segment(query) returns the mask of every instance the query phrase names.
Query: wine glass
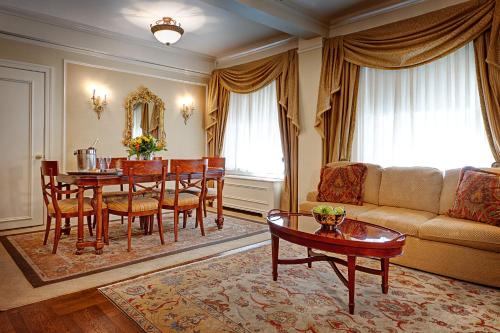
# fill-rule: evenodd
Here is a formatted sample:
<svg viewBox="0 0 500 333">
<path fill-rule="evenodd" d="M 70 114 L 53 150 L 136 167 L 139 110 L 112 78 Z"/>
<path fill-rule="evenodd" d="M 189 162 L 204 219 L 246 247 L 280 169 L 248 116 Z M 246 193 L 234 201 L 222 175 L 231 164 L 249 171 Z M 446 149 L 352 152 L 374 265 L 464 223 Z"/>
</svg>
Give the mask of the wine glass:
<svg viewBox="0 0 500 333">
<path fill-rule="evenodd" d="M 112 158 L 110 157 L 105 157 L 106 169 L 109 170 L 110 168 Z"/>
<path fill-rule="evenodd" d="M 106 170 L 106 159 L 102 157 L 100 157 L 98 158 L 99 166 L 99 170 L 102 172 Z"/>
</svg>

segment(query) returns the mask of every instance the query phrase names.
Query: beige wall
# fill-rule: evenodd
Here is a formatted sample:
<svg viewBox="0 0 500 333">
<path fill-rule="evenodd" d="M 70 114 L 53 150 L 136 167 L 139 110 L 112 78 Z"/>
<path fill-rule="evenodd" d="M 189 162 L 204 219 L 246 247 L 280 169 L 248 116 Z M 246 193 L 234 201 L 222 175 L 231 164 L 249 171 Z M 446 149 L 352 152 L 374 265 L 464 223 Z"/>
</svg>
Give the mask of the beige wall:
<svg viewBox="0 0 500 333">
<path fill-rule="evenodd" d="M 201 115 L 205 106 L 205 86 L 200 86 L 178 83 L 171 81 L 99 69 L 86 68 L 78 74 L 81 78 L 91 75 L 95 81 L 102 80 L 108 83 L 111 93 L 108 107 L 99 122 L 85 99 L 91 97 L 91 92 L 86 91 L 70 76 L 78 73 L 71 73 L 67 78 L 74 88 L 70 89 L 71 99 L 67 101 L 73 103 L 68 110 L 68 129 L 77 134 L 73 137 L 68 131 L 68 146 L 63 148 L 64 100 L 64 60 L 106 67 L 172 79 L 189 81 L 197 83 L 207 83 L 207 78 L 190 76 L 172 72 L 154 69 L 149 67 L 107 59 L 92 55 L 78 53 L 57 48 L 43 46 L 16 40 L 0 38 L 0 59 L 31 63 L 50 67 L 52 71 L 51 103 L 50 114 L 49 141 L 46 145 L 46 158 L 62 160 L 63 152 L 70 153 L 77 147 L 85 147 L 91 144 L 97 133 L 101 133 L 101 144 L 98 148 L 100 153 L 123 155 L 124 151 L 120 143 L 124 126 L 123 99 L 126 93 L 142 84 L 146 84 L 165 101 L 167 109 L 165 119 L 166 133 L 169 151 L 165 155 L 169 157 L 176 156 L 200 156 L 204 150 L 204 135 Z M 184 93 L 191 90 L 195 95 L 195 114 L 185 127 L 175 104 L 175 97 Z M 79 129 L 74 131 L 75 123 Z"/>
<path fill-rule="evenodd" d="M 197 85 L 111 70 L 86 66 L 78 64 L 68 63 L 66 67 L 66 168 L 70 170 L 77 168 L 73 154 L 74 149 L 85 148 L 92 144 L 95 138 L 99 138 L 99 142 L 96 146 L 98 156 L 126 156 L 126 148 L 121 143 L 125 126 L 125 115 L 124 102 L 128 94 L 142 85 L 148 88 L 165 102 L 165 109 L 164 122 L 168 151 L 156 154 L 169 158 L 197 158 L 204 155 L 204 133 L 202 121 L 205 104 L 206 87 L 202 85 Z M 94 85 L 103 86 L 107 93 L 108 104 L 100 119 L 91 109 L 89 101 Z M 188 94 L 194 99 L 196 111 L 185 125 L 179 109 L 179 99 Z"/>
</svg>

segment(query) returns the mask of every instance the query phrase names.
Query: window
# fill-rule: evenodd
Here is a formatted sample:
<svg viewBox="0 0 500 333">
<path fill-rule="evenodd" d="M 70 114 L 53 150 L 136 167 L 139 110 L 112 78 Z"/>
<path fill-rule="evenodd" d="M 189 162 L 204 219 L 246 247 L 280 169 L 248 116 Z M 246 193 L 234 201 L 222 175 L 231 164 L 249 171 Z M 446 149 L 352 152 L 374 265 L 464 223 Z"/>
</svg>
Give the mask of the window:
<svg viewBox="0 0 500 333">
<path fill-rule="evenodd" d="M 488 143 L 481 112 L 477 84 L 473 45 L 470 43 L 449 55 L 431 63 L 417 67 L 401 70 L 382 70 L 363 67 L 361 70 L 358 96 L 356 129 L 353 146 L 353 160 L 373 163 L 385 166 L 433 166 L 443 170 L 471 165 L 484 167 L 491 165 L 493 159 Z"/>
<path fill-rule="evenodd" d="M 282 178 L 284 173 L 284 167 L 278 119 L 278 111 L 276 85 L 275 80 L 272 83 L 254 92 L 247 94 L 230 93 L 228 113 L 223 149 L 223 155 L 226 159 L 226 169 L 231 173 L 265 177 Z"/>
</svg>

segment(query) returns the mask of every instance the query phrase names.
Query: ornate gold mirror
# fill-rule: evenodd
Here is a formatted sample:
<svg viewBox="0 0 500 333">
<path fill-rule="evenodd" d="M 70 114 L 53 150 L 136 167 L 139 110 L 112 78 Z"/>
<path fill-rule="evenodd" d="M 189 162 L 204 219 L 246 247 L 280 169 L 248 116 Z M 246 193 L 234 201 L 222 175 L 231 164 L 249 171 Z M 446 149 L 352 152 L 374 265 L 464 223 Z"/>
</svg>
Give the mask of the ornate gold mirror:
<svg viewBox="0 0 500 333">
<path fill-rule="evenodd" d="M 164 112 L 165 108 L 164 103 L 160 98 L 151 92 L 148 88 L 141 86 L 135 91 L 129 94 L 125 101 L 126 119 L 126 127 L 124 135 L 123 144 L 127 146 L 132 138 L 143 135 L 151 135 L 157 139 L 163 147 L 166 143 L 166 137 L 164 129 Z"/>
</svg>

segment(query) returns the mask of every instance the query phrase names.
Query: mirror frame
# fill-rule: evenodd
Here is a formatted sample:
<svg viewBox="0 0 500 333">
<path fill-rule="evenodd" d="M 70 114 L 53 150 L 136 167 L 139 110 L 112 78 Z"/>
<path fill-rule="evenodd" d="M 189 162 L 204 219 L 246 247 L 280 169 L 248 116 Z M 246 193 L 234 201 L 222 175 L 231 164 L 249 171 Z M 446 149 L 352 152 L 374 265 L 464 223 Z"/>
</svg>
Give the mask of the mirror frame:
<svg viewBox="0 0 500 333">
<path fill-rule="evenodd" d="M 124 106 L 126 111 L 126 127 L 124 133 L 123 144 L 127 147 L 132 139 L 133 121 L 133 113 L 135 104 L 139 103 L 147 103 L 151 102 L 159 109 L 160 115 L 159 114 L 158 142 L 162 147 L 166 147 L 166 135 L 164 129 L 164 117 L 165 105 L 163 101 L 158 96 L 153 93 L 146 87 L 140 86 L 138 89 L 132 92 L 126 97 Z"/>
</svg>

